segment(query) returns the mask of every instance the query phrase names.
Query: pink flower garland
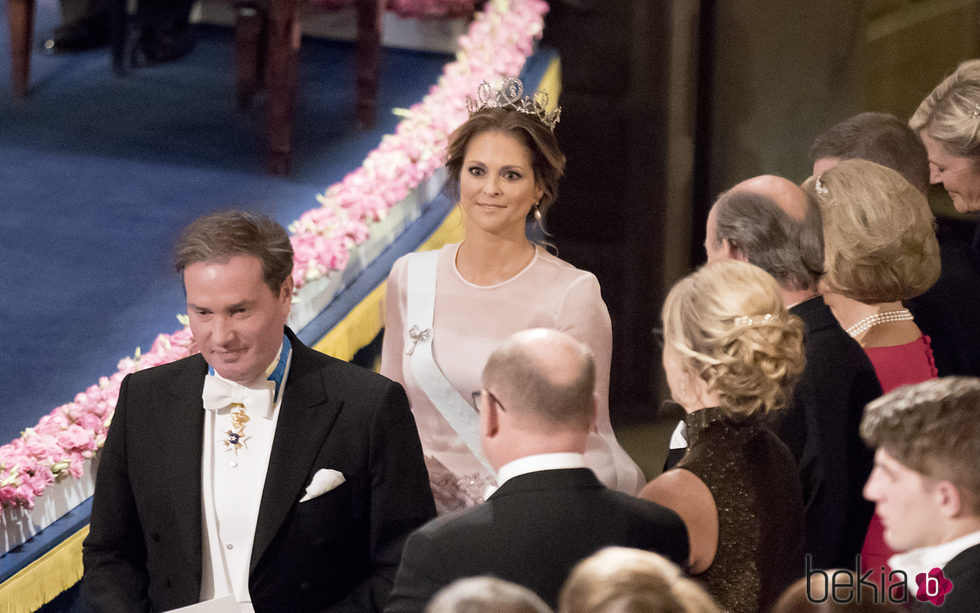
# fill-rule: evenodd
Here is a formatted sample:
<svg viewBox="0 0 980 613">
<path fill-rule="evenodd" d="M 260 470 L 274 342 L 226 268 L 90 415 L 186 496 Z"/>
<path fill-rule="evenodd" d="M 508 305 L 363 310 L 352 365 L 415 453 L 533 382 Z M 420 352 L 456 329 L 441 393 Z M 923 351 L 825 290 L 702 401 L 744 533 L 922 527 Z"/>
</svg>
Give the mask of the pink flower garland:
<svg viewBox="0 0 980 613">
<path fill-rule="evenodd" d="M 446 65 L 442 75 L 422 101 L 399 113 L 404 117 L 393 134 L 384 136 L 378 148 L 369 154 L 362 165 L 316 198 L 322 205 L 305 213 L 290 228 L 295 257 L 293 277 L 297 287 L 346 266 L 350 248 L 369 239 L 369 224 L 384 219 L 388 211 L 443 165 L 448 136 L 467 116 L 464 99 L 475 91 L 481 80 L 492 80 L 519 73 L 543 30 L 543 17 L 549 8 L 545 0 L 490 0 L 469 26 L 468 32 L 460 38 L 456 60 Z M 132 372 L 181 359 L 197 351 L 185 319 L 183 328 L 171 335 L 159 334 L 149 352 L 120 360 L 117 372 L 78 394 L 72 402 L 58 407 L 9 444 L 0 447 L 0 508 L 18 506 L 33 509 L 36 499 L 49 486 L 68 475 L 80 479 L 88 461 L 104 443 L 123 378 Z M 389 0 L 393 9 L 431 10 L 472 7 L 471 0 Z"/>
<path fill-rule="evenodd" d="M 190 355 L 193 342 L 189 328 L 185 327 L 172 335 L 159 334 L 148 353 L 142 354 L 137 350 L 135 357 L 122 359 L 118 365 L 118 371 L 110 377 L 102 377 L 97 385 L 93 385 L 75 397 L 74 401 L 58 407 L 42 418 L 34 428 L 27 428 L 19 438 L 0 448 L 0 507 L 17 506 L 33 509 L 36 496 L 41 495 L 45 488 L 69 474 L 77 479 L 82 476 L 85 461 L 91 459 L 104 442 L 116 403 L 121 382 L 126 375 L 139 370 L 174 361 Z"/>
</svg>

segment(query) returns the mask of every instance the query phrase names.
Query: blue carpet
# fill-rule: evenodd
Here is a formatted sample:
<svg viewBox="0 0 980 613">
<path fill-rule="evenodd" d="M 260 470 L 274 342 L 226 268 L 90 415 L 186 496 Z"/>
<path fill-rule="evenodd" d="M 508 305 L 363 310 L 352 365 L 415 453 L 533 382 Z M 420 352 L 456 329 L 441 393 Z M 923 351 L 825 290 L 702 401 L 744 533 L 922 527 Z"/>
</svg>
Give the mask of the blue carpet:
<svg viewBox="0 0 980 613">
<path fill-rule="evenodd" d="M 411 105 L 423 97 L 449 57 L 441 54 L 388 50 L 383 53 L 377 129 L 367 132 L 354 127 L 353 45 L 307 38 L 303 40 L 293 173 L 285 179 L 262 174 L 262 107 L 242 113 L 235 108 L 231 30 L 198 25 L 199 42 L 190 56 L 178 63 L 144 68 L 124 80 L 111 74 L 107 51 L 49 58 L 36 53 L 32 57 L 31 95 L 25 102 L 11 98 L 9 55 L 0 55 L 0 444 L 9 441 L 44 414 L 116 369 L 116 362 L 139 346 L 147 348 L 158 332 L 172 332 L 178 325 L 174 316 L 185 311 L 179 282 L 171 266 L 171 247 L 180 228 L 204 212 L 235 206 L 267 213 L 286 225 L 317 204 L 315 195 L 356 167 L 398 121 L 387 110 Z M 36 31 L 38 40 L 59 23 L 57 1 L 38 0 Z M 10 49 L 7 28 L 0 26 L 0 49 Z M 6 23 L 6 2 L 0 3 L 0 22 Z"/>
</svg>

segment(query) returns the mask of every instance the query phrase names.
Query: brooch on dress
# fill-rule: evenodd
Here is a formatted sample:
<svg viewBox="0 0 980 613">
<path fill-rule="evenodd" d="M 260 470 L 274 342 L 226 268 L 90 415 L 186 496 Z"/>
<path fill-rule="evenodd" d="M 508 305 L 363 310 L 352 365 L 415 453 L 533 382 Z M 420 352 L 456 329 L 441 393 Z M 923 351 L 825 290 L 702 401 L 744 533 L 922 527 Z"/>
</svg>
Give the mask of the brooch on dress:
<svg viewBox="0 0 980 613">
<path fill-rule="evenodd" d="M 405 354 L 409 356 L 413 355 L 416 345 L 421 341 L 427 340 L 431 336 L 431 332 L 430 328 L 422 329 L 417 325 L 413 325 L 409 331 L 409 337 L 413 342 L 410 348 Z"/>
<path fill-rule="evenodd" d="M 246 441 L 251 437 L 245 435 L 245 429 L 247 422 L 251 419 L 247 416 L 244 404 L 238 403 L 231 403 L 232 410 L 231 417 L 233 430 L 226 431 L 226 439 L 223 441 L 227 450 L 233 450 L 237 456 L 239 448 L 247 448 Z"/>
</svg>

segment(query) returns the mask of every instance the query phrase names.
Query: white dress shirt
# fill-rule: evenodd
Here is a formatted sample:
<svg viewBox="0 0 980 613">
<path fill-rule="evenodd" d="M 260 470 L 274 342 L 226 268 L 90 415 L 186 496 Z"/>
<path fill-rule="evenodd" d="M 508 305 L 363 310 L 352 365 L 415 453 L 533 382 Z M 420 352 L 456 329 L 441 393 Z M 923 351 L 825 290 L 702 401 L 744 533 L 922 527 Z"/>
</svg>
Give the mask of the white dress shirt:
<svg viewBox="0 0 980 613">
<path fill-rule="evenodd" d="M 889 567 L 896 570 L 901 570 L 906 573 L 909 593 L 913 595 L 918 591 L 918 585 L 915 578 L 920 573 L 927 573 L 934 568 L 943 568 L 951 560 L 964 551 L 980 543 L 980 531 L 976 531 L 950 541 L 935 546 L 918 548 L 894 555 L 888 559 Z"/>
<path fill-rule="evenodd" d="M 546 470 L 583 468 L 587 467 L 584 454 L 569 452 L 549 453 L 526 456 L 512 461 L 501 467 L 497 473 L 498 488 L 510 479 L 524 474 Z"/>
<path fill-rule="evenodd" d="M 204 446 L 202 473 L 203 530 L 201 602 L 231 594 L 240 602 L 242 612 L 253 612 L 248 587 L 249 568 L 256 524 L 283 393 L 274 399 L 272 382 L 266 379 L 279 364 L 282 348 L 262 377 L 246 387 L 229 381 L 216 373 L 209 375 L 228 383 L 233 401 L 243 403 L 249 420 L 245 425 L 242 446 L 235 449 L 229 434 L 233 429 L 231 407 L 205 411 Z M 284 391 L 292 352 L 286 358 L 286 371 L 278 388 Z"/>
</svg>

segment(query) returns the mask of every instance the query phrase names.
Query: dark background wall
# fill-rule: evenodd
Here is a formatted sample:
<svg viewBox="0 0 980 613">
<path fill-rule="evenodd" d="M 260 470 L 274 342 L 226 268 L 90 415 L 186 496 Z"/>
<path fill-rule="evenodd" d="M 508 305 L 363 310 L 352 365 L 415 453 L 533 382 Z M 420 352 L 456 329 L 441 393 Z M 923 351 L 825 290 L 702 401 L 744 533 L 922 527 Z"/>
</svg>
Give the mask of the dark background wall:
<svg viewBox="0 0 980 613">
<path fill-rule="evenodd" d="M 557 133 L 569 160 L 556 205 L 548 217 L 561 257 L 598 275 L 613 322 L 614 345 L 611 400 L 614 424 L 627 427 L 652 421 L 665 394 L 661 380 L 659 347 L 649 331 L 659 325 L 659 309 L 668 286 L 703 260 L 704 221 L 712 200 L 724 189 L 749 176 L 772 172 L 801 183 L 810 173 L 809 147 L 815 135 L 832 124 L 864 109 L 890 112 L 905 120 L 929 91 L 963 59 L 980 56 L 980 0 L 670 0 L 552 0 L 542 44 L 558 48 L 562 59 L 562 120 Z"/>
<path fill-rule="evenodd" d="M 666 93 L 666 15 L 656 7 L 661 3 L 618 0 L 554 2 L 547 19 L 543 44 L 559 48 L 562 62 L 562 120 L 557 134 L 568 159 L 566 175 L 561 184 L 558 203 L 549 216 L 549 228 L 556 236 L 559 256 L 598 275 L 613 323 L 614 343 L 612 393 L 613 411 L 620 423 L 648 419 L 653 400 L 654 365 L 649 362 L 656 353 L 651 330 L 658 324 L 657 304 L 652 289 L 658 286 L 661 233 L 660 195 L 664 190 L 664 160 Z"/>
</svg>

